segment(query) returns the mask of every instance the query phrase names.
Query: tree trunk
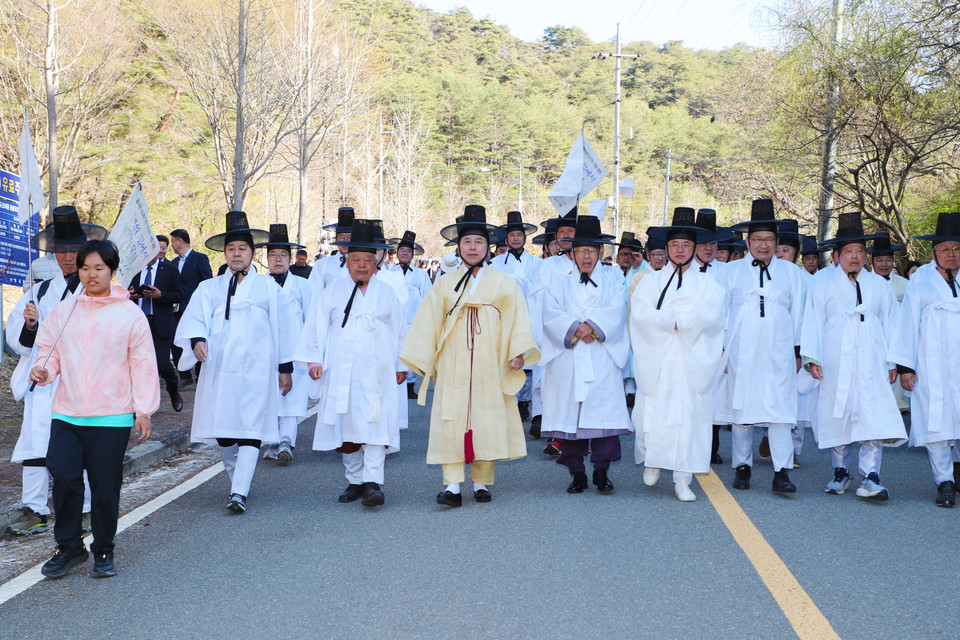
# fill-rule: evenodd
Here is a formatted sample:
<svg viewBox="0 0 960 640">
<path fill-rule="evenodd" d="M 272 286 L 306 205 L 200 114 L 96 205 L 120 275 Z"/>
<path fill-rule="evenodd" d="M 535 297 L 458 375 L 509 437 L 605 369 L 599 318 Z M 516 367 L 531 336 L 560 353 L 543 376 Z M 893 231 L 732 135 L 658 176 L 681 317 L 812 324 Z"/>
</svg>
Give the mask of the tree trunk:
<svg viewBox="0 0 960 640">
<path fill-rule="evenodd" d="M 299 169 L 299 184 L 298 215 L 297 244 L 304 244 L 303 237 L 303 231 L 306 227 L 307 223 L 306 212 L 306 204 L 308 184 L 308 169 L 307 148 L 305 144 L 301 141 Z"/>
<path fill-rule="evenodd" d="M 244 187 L 246 180 L 244 165 L 245 122 L 246 90 L 245 84 L 247 53 L 247 44 L 245 18 L 246 10 L 245 0 L 239 0 L 237 70 L 236 82 L 237 104 L 235 143 L 235 152 L 233 165 L 234 173 L 233 202 L 229 204 L 233 210 L 238 211 L 242 210 L 244 195 Z"/>
<path fill-rule="evenodd" d="M 46 101 L 48 133 L 47 146 L 49 184 L 47 198 L 50 212 L 58 206 L 59 157 L 58 153 L 56 96 L 58 80 L 58 75 L 55 68 L 56 62 L 56 13 L 57 9 L 55 0 L 47 0 L 47 34 L 44 55 L 44 85 Z"/>
</svg>

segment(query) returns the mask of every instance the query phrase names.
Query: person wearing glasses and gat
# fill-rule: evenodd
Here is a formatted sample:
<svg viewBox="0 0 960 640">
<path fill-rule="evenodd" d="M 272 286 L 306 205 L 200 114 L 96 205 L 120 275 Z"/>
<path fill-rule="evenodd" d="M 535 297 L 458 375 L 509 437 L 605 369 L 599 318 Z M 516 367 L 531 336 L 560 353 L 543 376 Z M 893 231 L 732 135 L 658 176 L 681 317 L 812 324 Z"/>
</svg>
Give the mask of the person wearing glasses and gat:
<svg viewBox="0 0 960 640">
<path fill-rule="evenodd" d="M 732 464 L 736 470 L 733 488 L 743 490 L 750 489 L 754 427 L 767 427 L 774 474 L 772 489 L 775 493 L 794 493 L 797 489 L 788 476 L 788 470 L 793 468 L 793 445 L 791 431 L 797 420 L 798 408 L 797 375 L 800 366 L 799 351 L 800 326 L 804 303 L 800 267 L 775 257 L 777 237 L 783 222 L 776 219 L 772 200 L 760 199 L 753 202 L 750 221 L 734 225 L 732 230 L 745 230 L 748 253 L 743 260 L 728 263 L 720 273 L 719 283 L 727 290 L 729 305 L 724 345 L 730 398 L 720 406 L 727 414 L 714 416 L 718 424 L 732 423 Z"/>
</svg>

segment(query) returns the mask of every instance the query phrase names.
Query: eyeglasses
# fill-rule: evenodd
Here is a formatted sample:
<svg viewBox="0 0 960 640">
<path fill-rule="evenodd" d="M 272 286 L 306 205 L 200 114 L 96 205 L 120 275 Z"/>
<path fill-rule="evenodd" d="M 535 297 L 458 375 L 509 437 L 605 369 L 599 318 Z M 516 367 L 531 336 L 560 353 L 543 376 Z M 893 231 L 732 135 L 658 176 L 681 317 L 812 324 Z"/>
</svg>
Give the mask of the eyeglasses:
<svg viewBox="0 0 960 640">
<path fill-rule="evenodd" d="M 580 256 L 596 255 L 600 252 L 594 247 L 578 247 L 574 249 L 574 254 Z"/>
<path fill-rule="evenodd" d="M 748 241 L 753 244 L 764 245 L 773 245 L 777 243 L 777 237 L 749 237 Z"/>
<path fill-rule="evenodd" d="M 688 250 L 692 249 L 695 245 L 692 241 L 686 240 L 674 240 L 667 243 L 668 248 L 675 250 Z"/>
<path fill-rule="evenodd" d="M 960 254 L 960 246 L 955 246 L 947 247 L 937 246 L 934 251 L 938 254 L 942 255 L 951 254 L 955 255 Z"/>
<path fill-rule="evenodd" d="M 278 260 L 288 256 L 287 252 L 279 251 L 273 252 L 273 251 L 268 254 L 268 259 L 273 260 Z"/>
</svg>

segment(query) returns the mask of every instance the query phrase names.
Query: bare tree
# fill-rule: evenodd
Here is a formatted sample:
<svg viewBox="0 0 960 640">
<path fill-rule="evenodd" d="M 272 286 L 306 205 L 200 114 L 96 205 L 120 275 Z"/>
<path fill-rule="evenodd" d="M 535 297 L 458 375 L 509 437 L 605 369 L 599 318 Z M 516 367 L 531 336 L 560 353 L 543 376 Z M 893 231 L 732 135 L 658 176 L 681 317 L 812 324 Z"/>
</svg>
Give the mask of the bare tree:
<svg viewBox="0 0 960 640">
<path fill-rule="evenodd" d="M 4 0 L 0 5 L 0 37 L 13 44 L 0 49 L 0 98 L 0 156 L 10 167 L 17 157 L 15 146 L 24 105 L 31 113 L 35 122 L 46 122 L 46 133 L 36 132 L 35 139 L 46 146 L 46 154 L 37 154 L 43 171 L 49 177 L 48 202 L 51 209 L 57 206 L 60 191 L 71 191 L 80 198 L 81 181 L 96 170 L 105 158 L 104 144 L 114 120 L 112 113 L 139 81 L 139 75 L 130 68 L 135 41 L 119 0 L 93 0 L 57 2 L 53 0 Z M 101 150 L 89 152 L 91 143 Z"/>
<path fill-rule="evenodd" d="M 389 165 L 391 177 L 391 194 L 393 202 L 393 215 L 391 220 L 384 221 L 400 235 L 405 230 L 414 230 L 426 211 L 428 196 L 427 186 L 432 170 L 432 160 L 426 152 L 432 130 L 432 126 L 422 113 L 418 113 L 412 100 L 408 100 L 402 103 L 392 105 L 391 118 L 393 151 Z"/>
<path fill-rule="evenodd" d="M 292 98 L 302 89 L 302 85 L 292 86 L 285 81 L 282 57 L 278 55 L 276 13 L 254 0 L 226 0 L 188 5 L 171 0 L 160 11 L 159 20 L 169 41 L 159 50 L 166 65 L 188 88 L 188 94 L 204 114 L 207 130 L 196 131 L 200 137 L 209 137 L 210 144 L 201 146 L 216 170 L 227 207 L 236 210 L 242 209 L 245 196 L 261 177 L 278 169 L 270 164 L 288 137 L 296 134 L 299 125 L 294 112 L 296 101 Z"/>
</svg>

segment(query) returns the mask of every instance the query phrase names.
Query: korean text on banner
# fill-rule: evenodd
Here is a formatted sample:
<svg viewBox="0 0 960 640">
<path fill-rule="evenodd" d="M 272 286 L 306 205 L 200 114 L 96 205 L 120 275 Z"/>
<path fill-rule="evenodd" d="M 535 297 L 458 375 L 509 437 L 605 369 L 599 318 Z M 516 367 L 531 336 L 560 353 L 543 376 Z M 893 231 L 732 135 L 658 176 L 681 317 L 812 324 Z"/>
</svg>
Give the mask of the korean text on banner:
<svg viewBox="0 0 960 640">
<path fill-rule="evenodd" d="M 120 263 L 116 276 L 119 283 L 125 288 L 129 287 L 134 276 L 145 268 L 159 254 L 160 248 L 151 225 L 147 206 L 140 183 L 138 182 L 109 235 L 109 239 L 117 245 L 120 255 Z"/>
<path fill-rule="evenodd" d="M 593 150 L 581 132 L 577 138 L 568 156 L 564 170 L 548 197 L 555 208 L 560 215 L 565 215 L 606 178 L 607 171 L 599 157 Z"/>
</svg>

